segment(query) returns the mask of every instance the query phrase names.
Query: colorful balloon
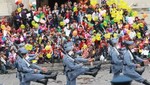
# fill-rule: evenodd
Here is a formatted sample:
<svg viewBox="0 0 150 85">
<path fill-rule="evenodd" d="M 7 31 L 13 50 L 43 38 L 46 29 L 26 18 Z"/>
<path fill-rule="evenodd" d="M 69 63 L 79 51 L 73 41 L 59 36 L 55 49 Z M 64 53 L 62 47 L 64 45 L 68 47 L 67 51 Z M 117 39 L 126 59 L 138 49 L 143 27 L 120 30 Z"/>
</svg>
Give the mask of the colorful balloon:
<svg viewBox="0 0 150 85">
<path fill-rule="evenodd" d="M 98 4 L 98 0 L 90 0 L 90 4 L 93 6 L 96 6 L 94 5 Z"/>
<path fill-rule="evenodd" d="M 73 10 L 74 12 L 78 11 L 77 7 L 74 7 Z"/>
<path fill-rule="evenodd" d="M 90 21 L 92 20 L 92 15 L 90 14 L 86 15 L 86 16 L 89 22 Z"/>
<path fill-rule="evenodd" d="M 61 21 L 60 24 L 60 26 L 65 26 L 67 24 L 63 21 Z"/>
<path fill-rule="evenodd" d="M 97 33 L 95 37 L 97 41 L 100 41 L 101 39 L 101 34 L 99 33 Z"/>
<path fill-rule="evenodd" d="M 144 13 L 143 15 L 143 19 L 144 18 L 148 17 L 148 14 Z"/>
<path fill-rule="evenodd" d="M 34 47 L 30 44 L 26 44 L 25 47 L 26 50 L 31 51 L 33 48 Z"/>
<path fill-rule="evenodd" d="M 25 25 L 23 23 L 20 27 L 21 29 L 25 29 Z"/>
<path fill-rule="evenodd" d="M 94 16 L 93 19 L 93 21 L 98 21 L 99 17 L 98 19 L 98 16 Z"/>
<path fill-rule="evenodd" d="M 20 13 L 22 9 L 20 7 L 16 10 Z"/>
<path fill-rule="evenodd" d="M 30 23 L 33 25 L 37 24 L 36 23 L 34 20 Z"/>
<path fill-rule="evenodd" d="M 35 22 L 34 26 L 36 29 L 40 26 L 36 23 Z"/>
<path fill-rule="evenodd" d="M 6 28 L 5 25 L 1 25 L 1 29 L 4 30 Z"/>
<path fill-rule="evenodd" d="M 107 26 L 107 21 L 104 21 L 103 24 L 105 26 Z"/>
<path fill-rule="evenodd" d="M 78 33 L 77 30 L 74 30 L 72 34 L 73 36 L 77 36 Z"/>
<path fill-rule="evenodd" d="M 45 48 L 45 50 L 50 50 L 51 48 L 51 46 L 47 45 Z"/>
<path fill-rule="evenodd" d="M 53 55 L 49 53 L 46 55 L 49 60 L 52 56 Z"/>
</svg>

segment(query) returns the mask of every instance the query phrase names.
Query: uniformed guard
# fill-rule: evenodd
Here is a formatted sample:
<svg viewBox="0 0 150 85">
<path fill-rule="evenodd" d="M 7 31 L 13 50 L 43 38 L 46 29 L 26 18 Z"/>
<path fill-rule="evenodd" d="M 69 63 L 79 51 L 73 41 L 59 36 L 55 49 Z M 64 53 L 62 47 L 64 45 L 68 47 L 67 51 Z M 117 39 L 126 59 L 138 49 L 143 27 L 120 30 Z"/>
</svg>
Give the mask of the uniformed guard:
<svg viewBox="0 0 150 85">
<path fill-rule="evenodd" d="M 118 43 L 118 39 L 117 38 L 113 38 L 110 42 L 110 45 L 108 51 L 109 55 L 111 58 L 111 64 L 112 64 L 110 69 L 113 74 L 114 74 L 113 77 L 114 78 L 118 76 L 119 76 L 122 71 L 123 67 L 123 63 L 121 58 L 121 54 L 120 53 L 116 47 Z"/>
<path fill-rule="evenodd" d="M 31 65 L 30 64 L 26 59 L 26 55 L 28 52 L 28 51 L 24 49 L 26 48 L 21 48 L 23 49 L 19 49 L 18 55 L 19 55 L 17 58 L 16 63 L 17 73 L 17 77 L 18 77 L 20 81 L 20 85 L 30 85 L 30 82 L 33 81 L 39 82 L 45 84 L 43 85 L 47 85 L 47 83 L 48 79 L 52 79 L 56 80 L 57 74 L 58 73 L 50 74 L 52 75 L 47 75 L 41 74 L 47 70 L 44 70 L 42 71 L 35 67 Z M 44 79 L 46 80 L 43 81 L 39 81 L 43 79 Z"/>
<path fill-rule="evenodd" d="M 124 75 L 125 75 L 138 82 L 142 83 L 146 85 L 150 85 L 150 81 L 149 83 L 146 79 L 142 78 L 140 74 L 136 72 L 136 68 L 142 67 L 141 66 L 141 65 L 136 63 L 135 61 L 144 62 L 149 62 L 146 60 L 142 60 L 142 59 L 138 57 L 133 55 L 131 51 L 132 50 L 134 46 L 134 42 L 132 41 L 125 41 L 124 43 L 126 47 L 125 49 L 124 47 L 123 56 L 123 60 L 124 66 L 123 71 Z"/>
<path fill-rule="evenodd" d="M 62 50 L 62 51 L 64 54 L 63 62 L 64 66 L 64 72 L 67 78 L 67 85 L 76 85 L 76 78 L 80 75 L 84 74 L 87 75 L 91 75 L 95 77 L 100 69 L 101 65 L 101 64 L 96 65 L 98 66 L 90 67 L 91 68 L 83 66 L 82 62 L 86 62 L 90 61 L 89 62 L 93 61 L 93 59 L 85 59 L 78 57 L 80 58 L 73 58 L 72 56 L 73 52 L 72 51 L 73 48 L 70 42 L 70 45 L 68 42 L 68 47 L 66 44 L 65 47 L 66 45 L 65 50 L 66 51 Z"/>
</svg>

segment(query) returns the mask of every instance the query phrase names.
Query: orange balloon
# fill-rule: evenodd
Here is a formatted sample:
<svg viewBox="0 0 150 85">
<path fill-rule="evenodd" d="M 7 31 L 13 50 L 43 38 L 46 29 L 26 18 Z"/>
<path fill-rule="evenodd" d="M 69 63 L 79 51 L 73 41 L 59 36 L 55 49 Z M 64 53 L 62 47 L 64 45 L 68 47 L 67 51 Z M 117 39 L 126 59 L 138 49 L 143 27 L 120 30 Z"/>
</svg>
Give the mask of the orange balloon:
<svg viewBox="0 0 150 85">
<path fill-rule="evenodd" d="M 148 17 L 148 14 L 144 13 L 143 15 L 143 19 L 144 18 Z"/>
<path fill-rule="evenodd" d="M 32 6 L 32 4 L 30 2 L 29 5 L 30 9 Z"/>
<path fill-rule="evenodd" d="M 78 32 L 77 34 L 77 30 L 74 30 L 72 34 L 73 36 L 77 36 Z"/>
<path fill-rule="evenodd" d="M 21 2 L 22 4 L 22 0 L 18 0 L 19 5 Z"/>
<path fill-rule="evenodd" d="M 128 30 L 129 26 L 130 25 L 125 25 L 125 29 L 126 27 Z"/>
</svg>

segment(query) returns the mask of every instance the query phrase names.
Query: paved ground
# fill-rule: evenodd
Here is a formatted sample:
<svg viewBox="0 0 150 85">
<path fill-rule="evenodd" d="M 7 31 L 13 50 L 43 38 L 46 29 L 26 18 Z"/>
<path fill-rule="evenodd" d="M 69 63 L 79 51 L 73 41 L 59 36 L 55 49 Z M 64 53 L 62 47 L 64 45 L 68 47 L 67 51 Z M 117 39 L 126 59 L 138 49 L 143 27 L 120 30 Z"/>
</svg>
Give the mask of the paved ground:
<svg viewBox="0 0 150 85">
<path fill-rule="evenodd" d="M 111 65 L 107 64 L 105 65 L 103 65 L 101 71 L 100 70 L 98 74 L 94 79 L 94 77 L 82 75 L 77 78 L 77 85 L 111 85 L 110 81 L 111 81 L 112 78 L 112 74 L 109 74 L 109 66 Z M 48 85 L 65 85 L 66 83 L 66 79 L 62 72 L 62 65 L 55 65 L 55 67 L 51 67 L 51 65 L 45 64 L 45 66 L 46 66 L 50 69 L 57 70 L 55 69 L 59 69 L 59 74 L 56 81 L 52 80 L 49 79 L 49 81 Z M 15 76 L 15 72 L 17 71 L 13 70 L 10 74 L 2 75 L 0 75 L 0 85 L 2 84 L 3 85 L 19 85 L 19 81 L 18 80 Z M 147 65 L 146 70 L 143 75 L 143 77 L 149 80 L 150 81 L 149 77 L 150 75 L 150 67 L 148 66 Z M 134 81 L 133 81 L 132 85 L 143 85 L 138 83 Z M 34 82 L 33 83 L 32 81 L 31 85 L 42 85 Z"/>
</svg>

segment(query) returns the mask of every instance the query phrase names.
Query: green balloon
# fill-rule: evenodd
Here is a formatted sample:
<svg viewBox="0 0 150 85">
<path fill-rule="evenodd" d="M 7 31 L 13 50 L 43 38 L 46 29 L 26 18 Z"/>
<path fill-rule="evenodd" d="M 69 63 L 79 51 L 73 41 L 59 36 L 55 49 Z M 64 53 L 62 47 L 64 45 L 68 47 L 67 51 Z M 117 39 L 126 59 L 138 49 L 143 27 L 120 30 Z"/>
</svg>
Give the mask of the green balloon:
<svg viewBox="0 0 150 85">
<path fill-rule="evenodd" d="M 36 24 L 34 20 L 30 23 L 33 25 Z"/>
<path fill-rule="evenodd" d="M 103 24 L 105 26 L 107 26 L 107 21 L 104 21 Z"/>
</svg>

